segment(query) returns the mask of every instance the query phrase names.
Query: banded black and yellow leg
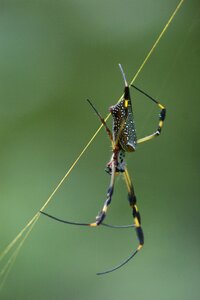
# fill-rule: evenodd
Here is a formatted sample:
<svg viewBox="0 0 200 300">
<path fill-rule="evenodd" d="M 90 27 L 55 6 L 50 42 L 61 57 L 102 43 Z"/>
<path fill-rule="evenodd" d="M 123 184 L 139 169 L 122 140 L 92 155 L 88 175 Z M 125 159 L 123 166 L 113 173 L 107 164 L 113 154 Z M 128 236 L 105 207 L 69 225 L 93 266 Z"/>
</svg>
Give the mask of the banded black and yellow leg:
<svg viewBox="0 0 200 300">
<path fill-rule="evenodd" d="M 141 249 L 144 243 L 144 238 L 143 231 L 141 225 L 141 219 L 139 211 L 137 206 L 136 203 L 137 202 L 136 197 L 134 190 L 133 185 L 130 178 L 127 168 L 125 169 L 124 176 L 125 180 L 128 191 L 128 198 L 131 208 L 132 206 L 132 211 L 135 227 L 136 233 L 139 241 L 139 245 L 137 249 L 135 254 Z"/>
<path fill-rule="evenodd" d="M 124 174 L 123 173 L 128 191 L 128 198 L 130 205 L 132 208 L 133 217 L 134 221 L 134 225 L 133 225 L 136 231 L 137 236 L 139 241 L 139 244 L 135 251 L 126 259 L 120 264 L 113 268 L 106 271 L 97 273 L 97 275 L 103 275 L 114 271 L 120 268 L 130 261 L 141 249 L 143 247 L 144 241 L 144 237 L 143 232 L 141 226 L 141 221 L 140 214 L 137 207 L 136 202 L 136 197 L 134 191 L 133 185 L 130 178 L 129 174 L 126 167 Z"/>
<path fill-rule="evenodd" d="M 67 224 L 83 226 L 89 226 L 94 227 L 102 224 L 103 220 L 105 219 L 108 207 L 109 206 L 111 202 L 114 189 L 114 182 L 116 173 L 116 169 L 114 161 L 113 160 L 112 166 L 112 170 L 110 184 L 107 193 L 107 197 L 105 201 L 102 209 L 100 212 L 96 217 L 96 218 L 95 222 L 89 223 L 84 223 L 69 221 L 58 218 L 51 215 L 45 212 L 41 211 L 40 212 L 40 213 L 49 217 L 57 221 Z M 105 226 L 116 228 L 117 228 L 117 226 L 113 226 L 108 224 L 105 224 Z"/>
<path fill-rule="evenodd" d="M 152 134 L 142 138 L 138 139 L 137 142 L 138 144 L 141 143 L 148 141 L 160 135 L 163 125 L 166 115 L 166 108 L 156 100 L 149 95 L 148 94 L 137 87 L 133 85 L 130 85 L 133 87 L 141 93 L 143 94 L 155 103 L 157 104 L 157 105 L 160 109 L 161 110 L 159 116 L 159 121 L 157 130 Z"/>
<path fill-rule="evenodd" d="M 89 227 L 90 226 L 96 226 L 101 225 L 106 216 L 107 211 L 112 199 L 112 197 L 114 190 L 114 182 L 116 173 L 116 169 L 114 161 L 112 163 L 112 168 L 110 184 L 107 193 L 107 198 L 104 203 L 102 210 L 100 212 L 96 217 L 96 221 L 94 223 L 90 223 Z"/>
</svg>

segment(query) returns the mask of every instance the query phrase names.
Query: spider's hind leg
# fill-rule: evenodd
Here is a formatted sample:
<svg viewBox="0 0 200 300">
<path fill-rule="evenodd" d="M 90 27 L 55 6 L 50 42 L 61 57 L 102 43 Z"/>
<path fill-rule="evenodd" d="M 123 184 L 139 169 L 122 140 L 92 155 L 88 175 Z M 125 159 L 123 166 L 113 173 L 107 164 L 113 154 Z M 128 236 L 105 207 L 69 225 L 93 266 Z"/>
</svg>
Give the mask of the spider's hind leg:
<svg viewBox="0 0 200 300">
<path fill-rule="evenodd" d="M 141 219 L 140 214 L 138 208 L 136 204 L 136 197 L 132 183 L 127 169 L 126 169 L 124 173 L 125 181 L 127 186 L 128 192 L 128 198 L 131 208 L 132 206 L 132 211 L 135 227 L 137 236 L 139 241 L 139 245 L 136 251 L 138 252 L 142 247 L 144 243 L 144 236 L 143 231 L 141 225 Z"/>
<path fill-rule="evenodd" d="M 134 191 L 133 185 L 130 178 L 129 174 L 126 168 L 123 174 L 124 174 L 124 176 L 128 191 L 128 198 L 131 208 L 132 206 L 132 211 L 134 222 L 133 226 L 135 227 L 136 233 L 138 238 L 139 244 L 135 251 L 126 259 L 121 263 L 113 268 L 110 269 L 102 272 L 97 273 L 97 275 L 103 275 L 114 271 L 120 268 L 126 264 L 142 249 L 144 242 L 144 238 L 143 231 L 141 225 L 141 219 L 140 214 L 137 207 L 136 202 L 136 197 Z"/>
</svg>

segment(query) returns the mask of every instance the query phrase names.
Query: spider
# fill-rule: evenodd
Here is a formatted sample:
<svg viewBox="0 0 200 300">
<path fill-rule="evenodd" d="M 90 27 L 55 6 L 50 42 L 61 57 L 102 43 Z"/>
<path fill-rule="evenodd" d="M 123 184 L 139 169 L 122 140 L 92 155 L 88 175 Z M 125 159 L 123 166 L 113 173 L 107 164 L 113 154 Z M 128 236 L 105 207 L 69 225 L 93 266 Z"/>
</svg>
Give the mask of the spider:
<svg viewBox="0 0 200 300">
<path fill-rule="evenodd" d="M 105 121 L 91 102 L 90 100 L 86 99 L 97 115 L 106 130 L 112 145 L 112 156 L 106 167 L 106 171 L 110 176 L 110 182 L 105 201 L 102 209 L 98 214 L 95 221 L 91 223 L 83 223 L 67 221 L 61 219 L 53 216 L 45 212 L 41 211 L 41 213 L 53 219 L 67 224 L 94 227 L 101 225 L 114 228 L 120 228 L 135 227 L 136 233 L 139 243 L 137 248 L 130 256 L 117 266 L 102 272 L 96 274 L 100 275 L 112 272 L 120 268 L 132 259 L 142 248 L 144 244 L 144 236 L 141 224 L 141 217 L 136 203 L 137 203 L 135 192 L 125 161 L 125 152 L 135 152 L 137 144 L 139 144 L 148 141 L 160 135 L 164 120 L 166 115 L 166 108 L 156 100 L 134 85 L 130 85 L 143 94 L 156 104 L 160 110 L 158 127 L 156 131 L 152 134 L 139 139 L 137 139 L 134 119 L 133 117 L 132 106 L 129 87 L 123 70 L 121 64 L 118 64 L 122 74 L 125 86 L 124 90 L 124 94 L 120 101 L 115 105 L 110 107 L 110 112 L 113 119 L 113 127 L 111 132 Z M 115 177 L 118 173 L 122 173 L 124 177 L 128 193 L 128 199 L 130 206 L 132 209 L 133 221 L 133 225 L 116 226 L 118 225 L 110 225 L 103 222 L 106 216 L 108 208 L 111 203 L 114 190 Z"/>
</svg>

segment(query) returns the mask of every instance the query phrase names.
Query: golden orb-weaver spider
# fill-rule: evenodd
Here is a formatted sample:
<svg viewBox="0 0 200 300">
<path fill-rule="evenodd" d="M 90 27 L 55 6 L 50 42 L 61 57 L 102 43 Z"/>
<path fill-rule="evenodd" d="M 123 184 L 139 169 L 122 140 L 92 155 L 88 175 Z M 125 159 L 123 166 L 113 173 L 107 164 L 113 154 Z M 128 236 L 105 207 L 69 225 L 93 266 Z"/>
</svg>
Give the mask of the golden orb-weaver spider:
<svg viewBox="0 0 200 300">
<path fill-rule="evenodd" d="M 110 175 L 110 184 L 107 192 L 107 196 L 102 209 L 96 217 L 95 221 L 91 223 L 83 223 L 67 221 L 61 219 L 53 216 L 45 212 L 41 211 L 41 213 L 55 220 L 68 224 L 75 225 L 96 227 L 97 226 L 102 225 L 114 228 L 118 228 L 135 227 L 136 232 L 139 244 L 135 251 L 126 259 L 121 263 L 115 267 L 106 271 L 97 273 L 97 275 L 100 275 L 112 272 L 120 268 L 135 256 L 136 253 L 140 251 L 144 243 L 144 237 L 141 222 L 140 214 L 136 204 L 136 198 L 132 182 L 129 175 L 125 161 L 125 152 L 135 152 L 137 144 L 145 142 L 155 137 L 160 135 L 164 120 L 166 115 L 166 108 L 156 100 L 140 89 L 133 85 L 130 85 L 153 101 L 161 110 L 159 116 L 159 121 L 157 130 L 152 134 L 137 140 L 135 125 L 133 117 L 132 106 L 130 95 L 129 87 L 123 70 L 121 64 L 119 64 L 120 69 L 125 83 L 124 94 L 121 100 L 115 105 L 110 107 L 110 112 L 113 119 L 113 126 L 112 131 L 109 129 L 105 121 L 96 109 L 89 99 L 87 100 L 96 113 L 100 120 L 104 126 L 112 144 L 112 154 L 111 159 L 107 165 L 106 170 Z M 121 226 L 105 224 L 103 222 L 106 216 L 107 211 L 112 199 L 114 188 L 115 177 L 117 173 L 122 173 L 125 179 L 128 192 L 128 198 L 132 211 L 134 224 L 130 225 Z"/>
</svg>

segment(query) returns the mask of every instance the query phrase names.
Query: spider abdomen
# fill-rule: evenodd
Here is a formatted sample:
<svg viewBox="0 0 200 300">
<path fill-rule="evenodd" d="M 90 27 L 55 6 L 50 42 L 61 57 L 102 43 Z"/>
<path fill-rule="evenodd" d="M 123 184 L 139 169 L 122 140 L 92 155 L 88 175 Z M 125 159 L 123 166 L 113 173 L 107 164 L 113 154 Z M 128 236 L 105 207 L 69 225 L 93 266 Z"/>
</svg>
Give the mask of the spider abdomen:
<svg viewBox="0 0 200 300">
<path fill-rule="evenodd" d="M 135 151 L 136 146 L 137 142 L 137 138 L 136 133 L 135 124 L 132 111 L 132 105 L 129 91 L 129 87 L 125 87 L 124 96 L 124 98 L 118 103 L 110 108 L 110 111 L 112 115 L 113 119 L 113 139 L 115 143 L 119 143 L 122 149 L 127 152 L 131 152 Z"/>
</svg>

